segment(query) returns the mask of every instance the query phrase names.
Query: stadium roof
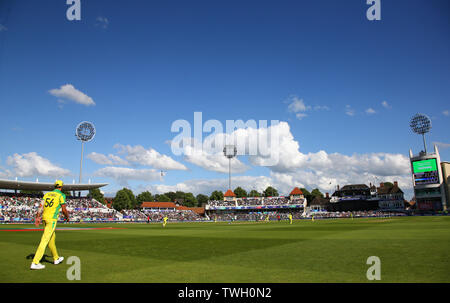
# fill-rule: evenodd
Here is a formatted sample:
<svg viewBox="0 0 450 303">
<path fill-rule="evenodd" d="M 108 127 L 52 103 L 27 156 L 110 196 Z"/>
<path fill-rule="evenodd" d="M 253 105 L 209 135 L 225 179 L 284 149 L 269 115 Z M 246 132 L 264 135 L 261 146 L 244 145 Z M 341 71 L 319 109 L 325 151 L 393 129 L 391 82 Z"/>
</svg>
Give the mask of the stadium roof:
<svg viewBox="0 0 450 303">
<path fill-rule="evenodd" d="M 296 187 L 291 191 L 290 195 L 303 195 L 303 192 L 297 187 Z"/>
<path fill-rule="evenodd" d="M 233 191 L 232 192 L 230 188 L 228 191 L 227 189 L 227 191 L 224 195 L 224 197 L 236 197 L 236 196 Z"/>
<path fill-rule="evenodd" d="M 396 181 L 393 186 L 388 186 L 384 185 L 377 188 L 377 193 L 380 194 L 392 194 L 403 193 L 403 191 L 398 187 L 398 183 Z"/>
<path fill-rule="evenodd" d="M 173 202 L 142 202 L 141 207 L 142 208 L 146 207 L 147 208 L 175 208 L 178 206 Z"/>
<path fill-rule="evenodd" d="M 36 182 L 0 179 L 0 189 L 25 190 L 48 191 L 52 191 L 54 188 L 54 183 Z M 108 185 L 107 183 L 82 184 L 68 184 L 64 183 L 63 187 L 63 191 L 76 191 L 89 190 L 99 188 Z"/>
<path fill-rule="evenodd" d="M 366 190 L 370 188 L 365 184 L 353 184 L 351 185 L 346 185 L 341 188 L 341 191 L 362 190 Z"/>
<path fill-rule="evenodd" d="M 203 215 L 205 212 L 205 208 L 203 207 L 189 207 L 183 206 L 179 206 L 178 205 L 177 210 L 189 210 L 201 215 Z"/>
</svg>

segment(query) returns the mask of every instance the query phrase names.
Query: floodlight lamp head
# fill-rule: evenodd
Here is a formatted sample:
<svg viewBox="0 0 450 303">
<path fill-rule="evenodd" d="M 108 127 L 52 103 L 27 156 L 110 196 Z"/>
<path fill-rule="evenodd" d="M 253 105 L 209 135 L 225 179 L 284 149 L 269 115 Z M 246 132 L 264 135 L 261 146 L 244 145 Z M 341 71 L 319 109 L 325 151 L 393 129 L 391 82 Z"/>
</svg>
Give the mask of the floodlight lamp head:
<svg viewBox="0 0 450 303">
<path fill-rule="evenodd" d="M 225 156 L 230 159 L 236 156 L 237 154 L 237 148 L 233 145 L 226 145 L 223 150 Z"/>
<path fill-rule="evenodd" d="M 414 133 L 423 135 L 427 133 L 431 130 L 431 121 L 429 117 L 424 114 L 417 114 L 412 117 L 412 118 L 410 122 L 410 126 L 412 130 Z"/>
<path fill-rule="evenodd" d="M 95 134 L 95 126 L 90 122 L 84 121 L 79 124 L 76 128 L 76 135 L 77 139 L 83 142 L 88 142 L 92 140 L 94 138 Z"/>
</svg>

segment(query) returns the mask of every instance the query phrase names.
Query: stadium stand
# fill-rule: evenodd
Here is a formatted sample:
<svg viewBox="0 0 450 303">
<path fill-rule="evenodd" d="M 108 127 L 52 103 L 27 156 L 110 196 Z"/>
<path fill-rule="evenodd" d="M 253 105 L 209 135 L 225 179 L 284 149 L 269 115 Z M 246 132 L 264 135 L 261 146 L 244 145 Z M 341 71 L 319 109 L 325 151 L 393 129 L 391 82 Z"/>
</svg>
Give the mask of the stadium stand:
<svg viewBox="0 0 450 303">
<path fill-rule="evenodd" d="M 36 197 L 25 195 L 2 195 L 0 198 L 0 222 L 33 222 L 38 208 L 41 201 L 41 199 Z M 123 215 L 115 210 L 107 207 L 94 199 L 82 198 L 77 199 L 69 198 L 66 202 L 67 208 L 71 217 L 71 222 L 90 221 L 96 222 L 97 221 L 117 221 L 123 219 Z M 59 220 L 63 220 L 61 216 Z"/>
</svg>

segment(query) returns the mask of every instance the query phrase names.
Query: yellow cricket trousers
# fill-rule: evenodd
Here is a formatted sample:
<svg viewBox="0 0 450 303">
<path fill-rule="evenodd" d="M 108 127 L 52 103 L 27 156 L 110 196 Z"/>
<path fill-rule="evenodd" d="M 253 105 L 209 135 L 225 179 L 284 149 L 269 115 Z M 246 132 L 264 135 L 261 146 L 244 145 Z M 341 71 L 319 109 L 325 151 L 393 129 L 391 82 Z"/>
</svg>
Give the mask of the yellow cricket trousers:
<svg viewBox="0 0 450 303">
<path fill-rule="evenodd" d="M 45 252 L 46 247 L 48 246 L 52 254 L 54 260 L 57 260 L 59 258 L 56 247 L 55 242 L 55 231 L 57 220 L 43 220 L 44 227 L 44 231 L 41 240 L 34 257 L 33 262 L 33 263 L 38 264 L 41 260 Z"/>
</svg>

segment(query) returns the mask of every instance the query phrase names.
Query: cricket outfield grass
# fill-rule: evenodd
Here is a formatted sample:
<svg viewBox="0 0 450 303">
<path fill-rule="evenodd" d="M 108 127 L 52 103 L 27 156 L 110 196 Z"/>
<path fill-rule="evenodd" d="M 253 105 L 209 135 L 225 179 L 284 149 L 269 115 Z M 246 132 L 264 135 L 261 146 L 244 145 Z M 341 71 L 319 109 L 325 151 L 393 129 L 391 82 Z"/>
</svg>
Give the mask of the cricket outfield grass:
<svg viewBox="0 0 450 303">
<path fill-rule="evenodd" d="M 369 256 L 377 256 L 380 260 L 381 282 L 450 282 L 450 217 L 437 217 L 408 217 L 349 219 L 295 220 L 291 226 L 287 221 L 275 222 L 238 222 L 168 223 L 164 229 L 161 224 L 62 224 L 58 224 L 56 234 L 56 244 L 60 255 L 66 258 L 61 265 L 53 265 L 48 247 L 42 264 L 47 266 L 42 270 L 30 270 L 31 259 L 39 243 L 43 231 L 35 230 L 34 225 L 0 224 L 0 283 L 35 282 L 83 282 L 178 283 L 238 283 L 355 282 L 377 283 L 367 279 L 366 273 L 370 266 L 366 263 Z M 66 262 L 71 255 L 80 259 L 80 280 L 68 280 L 66 272 L 74 265 Z"/>
</svg>

